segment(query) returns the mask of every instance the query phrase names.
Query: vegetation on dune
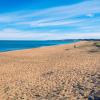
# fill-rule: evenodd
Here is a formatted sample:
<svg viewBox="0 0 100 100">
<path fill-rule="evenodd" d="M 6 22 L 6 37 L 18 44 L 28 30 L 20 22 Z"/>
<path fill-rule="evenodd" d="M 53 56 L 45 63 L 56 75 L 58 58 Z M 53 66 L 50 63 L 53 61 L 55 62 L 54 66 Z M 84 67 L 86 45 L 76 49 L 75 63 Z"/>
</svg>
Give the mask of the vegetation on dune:
<svg viewBox="0 0 100 100">
<path fill-rule="evenodd" d="M 98 47 L 100 47 L 100 42 L 97 42 L 94 44 Z"/>
</svg>

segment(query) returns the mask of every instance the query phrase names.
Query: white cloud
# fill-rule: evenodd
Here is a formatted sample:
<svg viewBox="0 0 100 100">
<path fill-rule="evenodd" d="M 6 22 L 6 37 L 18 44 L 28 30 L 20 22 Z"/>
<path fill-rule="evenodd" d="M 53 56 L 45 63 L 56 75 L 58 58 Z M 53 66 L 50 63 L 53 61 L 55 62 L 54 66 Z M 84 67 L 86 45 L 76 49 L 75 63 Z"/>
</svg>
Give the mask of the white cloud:
<svg viewBox="0 0 100 100">
<path fill-rule="evenodd" d="M 10 22 L 10 21 L 12 22 L 13 20 L 13 22 L 17 20 L 17 21 L 21 22 L 25 22 L 26 21 L 27 23 L 27 19 L 29 22 L 29 20 L 34 21 L 36 22 L 36 19 L 34 18 L 38 18 L 37 22 L 38 22 L 42 20 L 42 22 L 45 22 L 57 20 L 68 19 L 74 17 L 80 16 L 83 15 L 92 16 L 96 13 L 100 13 L 100 1 L 98 0 L 88 0 L 90 1 L 85 1 L 81 3 L 76 4 L 67 6 L 62 6 L 50 8 L 38 11 L 32 12 L 34 11 L 18 12 L 14 13 L 6 14 L 0 16 L 0 19 L 5 19 L 0 21 L 4 22 L 3 21 L 5 22 L 8 21 Z"/>
<path fill-rule="evenodd" d="M 6 28 L 8 29 L 1 30 L 0 33 L 0 39 L 5 40 L 10 40 L 8 39 L 13 40 L 32 40 L 45 39 L 47 36 L 47 38 L 52 36 L 51 35 L 50 33 L 40 33 L 42 32 L 38 33 L 40 32 L 30 31 L 22 31 L 14 29 Z"/>
<path fill-rule="evenodd" d="M 49 21 L 51 22 L 47 21 L 49 22 L 43 22 L 42 19 L 39 23 L 39 21 L 35 22 L 36 21 L 31 22 L 33 21 L 29 22 L 22 22 L 16 23 L 20 25 L 21 24 L 28 25 L 32 27 L 38 27 L 51 26 L 60 26 L 58 25 L 62 26 L 63 25 L 64 26 L 77 23 L 85 21 L 83 20 L 68 20 L 70 21 L 65 20 L 55 21 Z"/>
<path fill-rule="evenodd" d="M 89 17 L 94 17 L 95 15 L 95 13 L 100 13 L 100 8 L 99 4 L 100 4 L 99 0 L 95 0 L 97 1 L 87 1 L 80 3 L 68 6 L 61 6 L 52 8 L 48 8 L 48 9 L 33 13 L 34 14 L 29 14 L 25 16 L 24 14 L 24 16 L 20 16 L 22 19 L 23 17 L 27 19 L 28 18 L 32 18 L 32 20 L 22 21 L 21 21 L 15 24 L 26 25 L 33 27 L 42 27 L 49 26 L 47 27 L 52 26 L 56 26 L 60 25 L 61 26 L 72 25 L 77 26 L 74 24 L 81 24 L 82 22 L 82 25 L 89 23 L 91 23 L 91 21 L 99 20 L 97 19 L 99 18 L 95 19 L 91 19 L 93 20 L 89 19 L 88 20 L 86 19 L 76 19 L 75 17 L 81 16 L 85 16 L 85 15 Z M 34 20 L 34 18 L 39 18 L 38 20 Z M 41 18 L 42 17 L 44 18 Z"/>
<path fill-rule="evenodd" d="M 66 35 L 67 39 L 72 39 L 70 38 L 75 39 L 100 39 L 100 32 L 96 33 L 74 33 L 68 34 Z"/>
<path fill-rule="evenodd" d="M 53 40 L 66 39 L 89 39 L 93 38 L 96 39 L 100 39 L 100 33 L 75 33 L 77 32 L 73 33 L 66 33 L 58 32 L 60 33 L 55 33 L 55 30 L 53 34 L 53 31 L 51 32 L 46 33 L 48 32 L 45 33 L 32 31 L 24 31 L 24 32 L 19 30 L 11 29 L 5 29 L 1 31 L 0 32 L 0 39 L 5 40 L 9 39 L 12 40 L 51 40 L 55 39 Z"/>
<path fill-rule="evenodd" d="M 96 15 L 91 13 L 86 15 L 86 16 L 90 17 L 94 17 Z"/>
</svg>

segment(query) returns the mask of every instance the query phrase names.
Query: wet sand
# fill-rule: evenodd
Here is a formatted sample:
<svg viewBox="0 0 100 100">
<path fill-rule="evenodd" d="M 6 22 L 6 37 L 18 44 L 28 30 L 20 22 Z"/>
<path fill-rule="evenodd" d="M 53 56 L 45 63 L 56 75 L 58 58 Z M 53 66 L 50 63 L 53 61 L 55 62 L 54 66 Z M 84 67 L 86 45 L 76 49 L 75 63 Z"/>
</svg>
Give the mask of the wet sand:
<svg viewBox="0 0 100 100">
<path fill-rule="evenodd" d="M 82 41 L 77 43 L 65 45 L 55 46 L 36 48 L 32 49 L 15 51 L 5 52 L 1 52 L 0 55 L 0 100 L 88 100 L 89 98 L 93 98 L 94 94 L 100 90 L 100 48 L 95 46 L 93 41 Z"/>
</svg>

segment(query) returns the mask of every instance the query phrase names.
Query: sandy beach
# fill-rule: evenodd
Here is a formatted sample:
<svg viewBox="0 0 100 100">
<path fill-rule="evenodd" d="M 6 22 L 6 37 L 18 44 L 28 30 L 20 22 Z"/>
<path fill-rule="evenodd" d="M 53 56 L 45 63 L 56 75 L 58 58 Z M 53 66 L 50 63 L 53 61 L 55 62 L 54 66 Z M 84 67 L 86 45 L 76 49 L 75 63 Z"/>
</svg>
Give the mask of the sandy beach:
<svg viewBox="0 0 100 100">
<path fill-rule="evenodd" d="M 94 94 L 100 90 L 100 48 L 95 46 L 93 41 L 83 41 L 72 44 L 55 46 L 44 47 L 25 50 L 12 51 L 6 52 L 0 52 L 0 100 L 87 100 L 90 98 L 88 97 L 93 98 Z"/>
</svg>

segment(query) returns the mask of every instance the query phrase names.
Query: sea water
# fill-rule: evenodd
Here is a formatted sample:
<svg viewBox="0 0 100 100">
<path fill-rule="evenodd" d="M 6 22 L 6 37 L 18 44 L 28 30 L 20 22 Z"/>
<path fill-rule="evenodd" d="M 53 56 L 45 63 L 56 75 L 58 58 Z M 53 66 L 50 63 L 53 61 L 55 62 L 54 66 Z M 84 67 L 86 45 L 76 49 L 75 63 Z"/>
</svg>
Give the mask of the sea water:
<svg viewBox="0 0 100 100">
<path fill-rule="evenodd" d="M 52 40 L 38 41 L 28 41 L 24 40 L 26 41 L 16 40 L 0 40 L 0 52 L 10 51 L 17 50 L 28 49 L 32 48 L 36 48 L 46 46 L 58 45 L 63 44 L 69 44 L 80 41 L 78 40 Z"/>
</svg>

